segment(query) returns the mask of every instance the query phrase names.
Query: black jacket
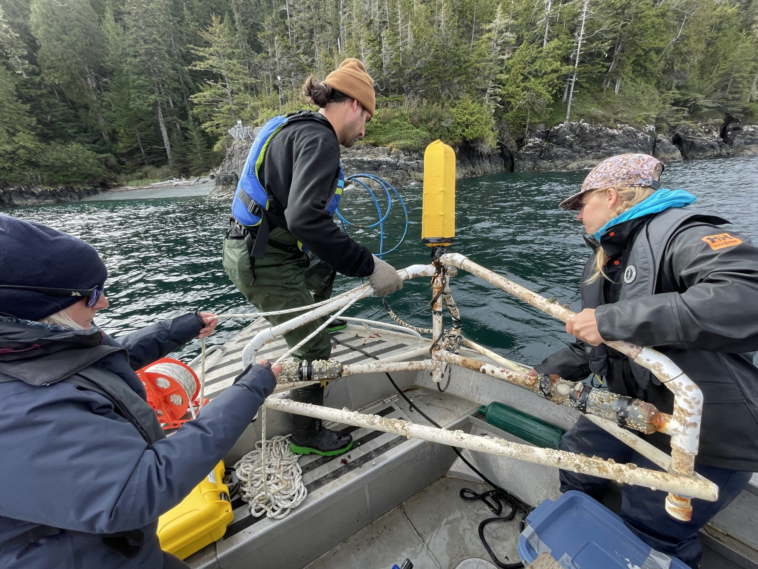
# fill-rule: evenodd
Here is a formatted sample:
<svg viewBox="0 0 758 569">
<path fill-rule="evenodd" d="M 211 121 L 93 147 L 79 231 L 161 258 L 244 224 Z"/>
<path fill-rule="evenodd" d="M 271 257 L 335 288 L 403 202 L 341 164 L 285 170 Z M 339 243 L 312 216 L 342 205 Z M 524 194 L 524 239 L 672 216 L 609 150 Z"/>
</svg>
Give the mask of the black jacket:
<svg viewBox="0 0 758 569">
<path fill-rule="evenodd" d="M 372 274 L 374 267 L 372 254 L 367 248 L 357 243 L 339 229 L 325 209 L 333 197 L 337 185 L 340 163 L 340 147 L 335 131 L 327 121 L 305 120 L 294 122 L 282 129 L 270 142 L 258 174 L 261 182 L 269 195 L 273 195 L 277 201 L 270 204 L 272 212 L 285 218 L 288 230 L 318 257 L 346 276 L 365 277 Z"/>
<path fill-rule="evenodd" d="M 649 222 L 665 212 L 647 218 L 631 220 L 620 224 L 602 238 L 600 244 L 610 256 L 605 270 L 612 281 L 585 282 L 594 263 L 594 256 L 589 259 L 582 280 L 582 308 L 595 308 L 599 332 L 605 340 L 623 340 L 657 349 L 670 358 L 702 389 L 704 406 L 698 463 L 747 471 L 758 471 L 758 369 L 751 363 L 758 344 L 758 249 L 743 236 L 716 226 L 719 221 L 702 216 L 692 217 L 679 225 L 664 244 L 658 265 L 654 293 L 624 299 L 625 275 L 633 278 L 628 263 L 631 247 L 648 239 Z M 648 372 L 621 354 L 605 347 L 593 348 L 581 342 L 577 342 L 549 357 L 535 369 L 541 373 L 554 373 L 570 380 L 583 379 L 592 371 L 604 370 L 610 390 L 648 401 L 667 413 L 672 413 L 673 395 Z M 670 450 L 669 438 L 656 433 L 648 440 L 660 448 Z"/>
</svg>

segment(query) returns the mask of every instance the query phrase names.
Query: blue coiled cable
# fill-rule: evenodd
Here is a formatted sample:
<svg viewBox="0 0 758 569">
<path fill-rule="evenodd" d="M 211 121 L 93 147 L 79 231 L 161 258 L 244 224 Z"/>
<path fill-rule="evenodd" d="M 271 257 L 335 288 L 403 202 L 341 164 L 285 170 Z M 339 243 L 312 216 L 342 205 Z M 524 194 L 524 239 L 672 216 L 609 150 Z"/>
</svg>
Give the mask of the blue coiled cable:
<svg viewBox="0 0 758 569">
<path fill-rule="evenodd" d="M 342 223 L 344 233 L 348 233 L 347 228 L 348 225 L 360 228 L 367 229 L 373 228 L 378 226 L 380 231 L 380 245 L 379 252 L 375 255 L 381 259 L 386 255 L 398 249 L 404 240 L 407 234 L 409 223 L 408 211 L 404 201 L 396 189 L 389 182 L 375 175 L 362 173 L 349 176 L 347 180 L 361 185 L 368 191 L 376 207 L 379 219 L 378 221 L 367 226 L 352 223 L 343 216 L 338 206 L 336 212 Z M 390 192 L 394 193 L 402 207 L 405 218 L 405 224 L 403 234 L 397 244 L 390 250 L 384 252 L 384 222 L 390 214 L 392 206 L 392 195 Z M 388 201 L 388 206 L 387 211 L 383 214 L 379 203 L 372 189 L 361 178 L 377 182 L 385 191 Z"/>
</svg>

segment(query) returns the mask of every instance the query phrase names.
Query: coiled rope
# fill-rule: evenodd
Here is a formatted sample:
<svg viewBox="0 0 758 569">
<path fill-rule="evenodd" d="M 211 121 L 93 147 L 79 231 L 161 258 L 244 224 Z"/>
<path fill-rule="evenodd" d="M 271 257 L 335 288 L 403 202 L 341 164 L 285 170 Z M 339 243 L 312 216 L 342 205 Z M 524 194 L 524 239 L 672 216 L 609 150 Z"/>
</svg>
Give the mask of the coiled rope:
<svg viewBox="0 0 758 569">
<path fill-rule="evenodd" d="M 256 443 L 256 449 L 243 456 L 234 466 L 240 482 L 240 493 L 242 500 L 249 504 L 251 516 L 259 517 L 265 514 L 272 519 L 281 519 L 287 516 L 291 510 L 301 504 L 308 494 L 302 479 L 302 471 L 298 462 L 299 456 L 292 453 L 289 447 L 289 435 L 275 437 L 269 441 Z M 268 458 L 261 457 L 264 453 Z"/>
</svg>

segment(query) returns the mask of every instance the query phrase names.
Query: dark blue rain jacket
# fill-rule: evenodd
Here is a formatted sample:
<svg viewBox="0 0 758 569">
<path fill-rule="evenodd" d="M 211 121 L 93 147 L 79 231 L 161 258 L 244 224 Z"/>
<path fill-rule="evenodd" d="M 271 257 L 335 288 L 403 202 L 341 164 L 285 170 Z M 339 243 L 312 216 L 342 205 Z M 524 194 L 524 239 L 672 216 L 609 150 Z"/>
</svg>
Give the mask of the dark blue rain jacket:
<svg viewBox="0 0 758 569">
<path fill-rule="evenodd" d="M 146 392 L 134 372 L 196 337 L 203 324 L 198 316 L 191 314 L 152 325 L 116 341 L 96 329 L 81 331 L 0 317 L 0 525 L 0 568 L 49 569 L 162 568 L 167 562 L 156 535 L 158 517 L 179 503 L 235 444 L 265 398 L 262 387 L 234 385 L 206 406 L 198 418 L 189 422 L 168 439 L 159 435 L 149 444 L 133 424 L 116 411 L 111 399 L 66 380 L 82 371 L 102 370 L 127 383 L 143 400 Z M 18 544 L 19 537 L 41 526 L 61 529 L 58 533 L 32 543 Z M 130 535 L 130 557 L 108 545 L 106 535 Z"/>
</svg>

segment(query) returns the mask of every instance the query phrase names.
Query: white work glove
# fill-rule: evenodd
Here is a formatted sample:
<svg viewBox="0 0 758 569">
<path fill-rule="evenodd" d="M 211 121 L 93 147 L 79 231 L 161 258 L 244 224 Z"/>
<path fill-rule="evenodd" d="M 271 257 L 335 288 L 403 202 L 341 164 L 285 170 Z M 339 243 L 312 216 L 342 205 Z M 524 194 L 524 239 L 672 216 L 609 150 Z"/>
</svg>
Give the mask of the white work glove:
<svg viewBox="0 0 758 569">
<path fill-rule="evenodd" d="M 380 297 L 384 297 L 397 291 L 403 288 L 403 283 L 396 271 L 391 265 L 374 256 L 374 271 L 368 278 L 370 283 L 374 290 L 376 296 Z"/>
</svg>

